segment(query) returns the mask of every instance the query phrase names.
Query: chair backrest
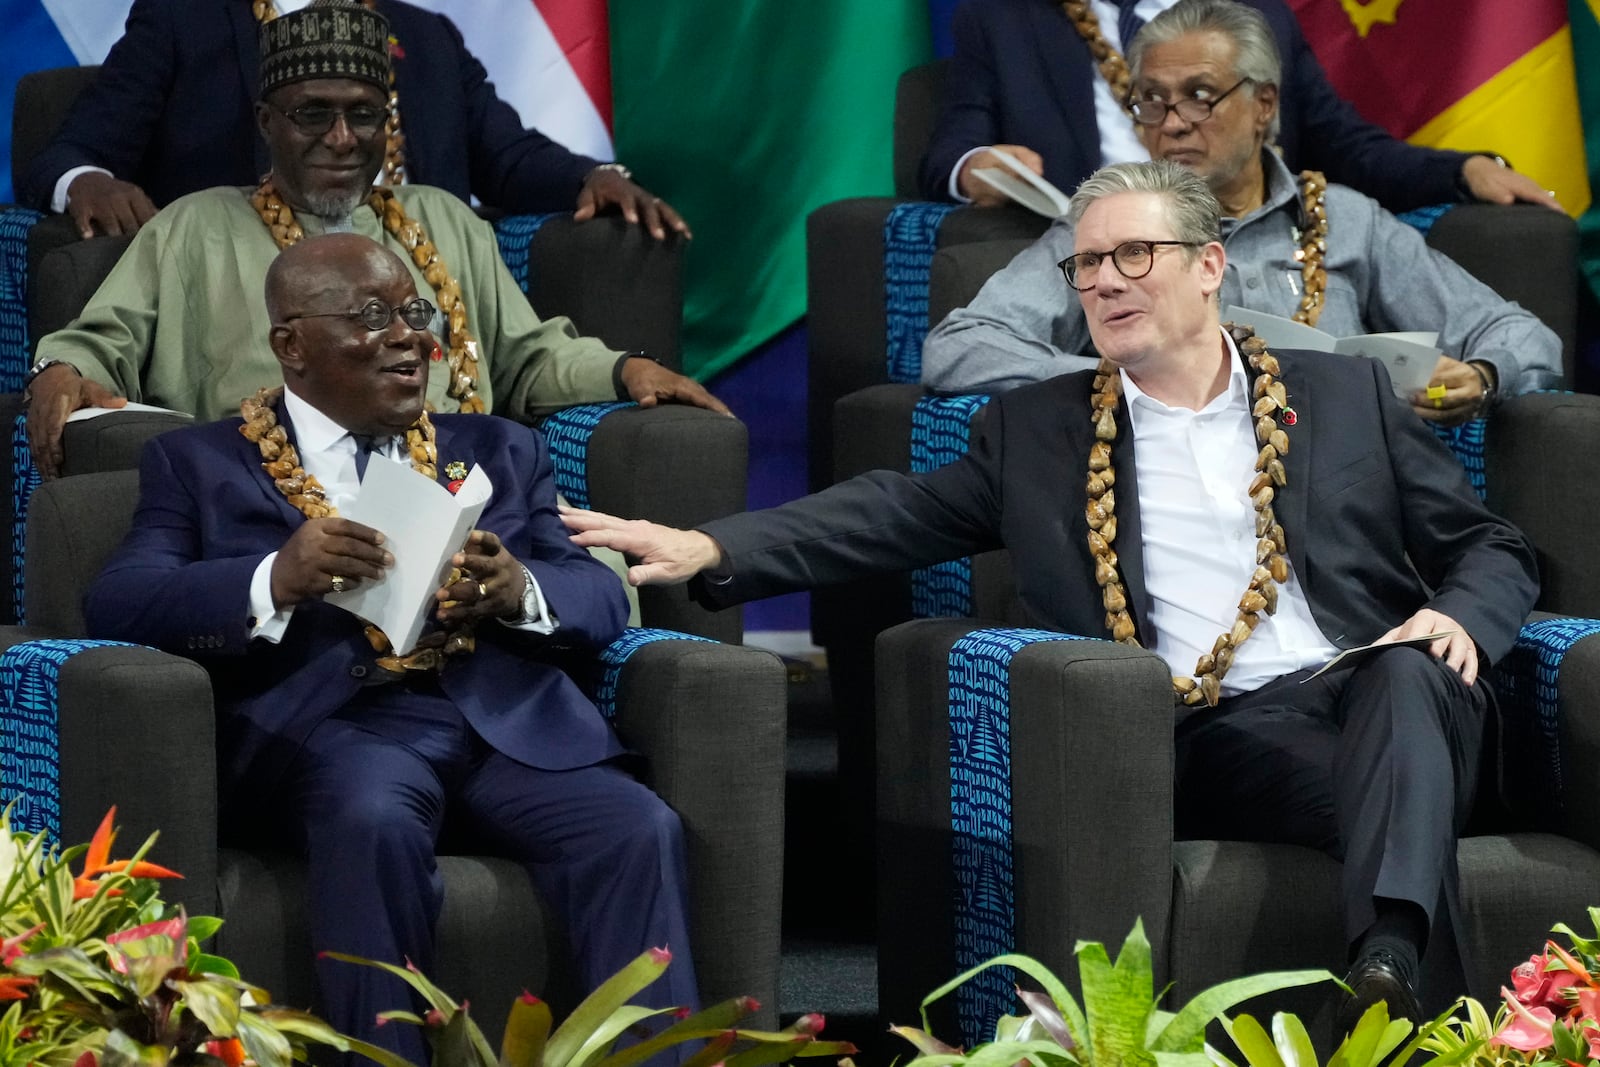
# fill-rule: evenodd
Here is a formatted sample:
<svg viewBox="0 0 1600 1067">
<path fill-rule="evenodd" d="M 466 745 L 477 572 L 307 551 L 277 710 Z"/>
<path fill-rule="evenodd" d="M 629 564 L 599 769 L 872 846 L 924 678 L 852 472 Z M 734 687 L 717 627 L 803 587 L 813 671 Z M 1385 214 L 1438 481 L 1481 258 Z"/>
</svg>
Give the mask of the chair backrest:
<svg viewBox="0 0 1600 1067">
<path fill-rule="evenodd" d="M 965 306 L 973 300 L 987 280 L 1033 243 L 1030 239 L 1015 238 L 955 245 L 942 248 L 934 255 L 930 271 L 929 292 L 929 324 L 937 324 L 953 309 Z"/>
<path fill-rule="evenodd" d="M 46 69 L 25 74 L 18 81 L 15 94 L 12 121 L 11 160 L 13 188 L 19 188 L 23 176 L 34 159 L 57 133 L 76 99 L 98 74 L 99 66 L 79 66 Z"/>
<path fill-rule="evenodd" d="M 57 636 L 79 636 L 84 634 L 83 600 L 89 586 L 129 529 L 137 502 L 139 477 L 136 470 L 68 477 L 45 482 L 34 492 L 28 508 L 26 568 L 31 579 L 26 584 L 26 610 L 29 623 Z"/>
<path fill-rule="evenodd" d="M 1563 376 L 1569 384 L 1574 380 L 1579 282 L 1577 250 L 1578 235 L 1575 221 L 1564 214 L 1530 204 L 1505 205 L 1477 204 L 1456 205 L 1435 222 L 1427 234 L 1427 244 L 1446 254 L 1506 299 L 1514 300 L 1558 334 L 1563 348 Z"/>
<path fill-rule="evenodd" d="M 900 76 L 897 85 L 894 121 L 893 170 L 896 196 L 910 198 L 918 197 L 918 170 L 938 117 L 949 60 L 941 59 L 908 70 Z"/>
<path fill-rule="evenodd" d="M 71 323 L 83 309 L 133 239 L 128 236 L 101 236 L 82 241 L 71 233 L 70 241 L 45 250 L 31 269 L 28 305 L 29 335 L 35 348 L 40 338 Z"/>
</svg>

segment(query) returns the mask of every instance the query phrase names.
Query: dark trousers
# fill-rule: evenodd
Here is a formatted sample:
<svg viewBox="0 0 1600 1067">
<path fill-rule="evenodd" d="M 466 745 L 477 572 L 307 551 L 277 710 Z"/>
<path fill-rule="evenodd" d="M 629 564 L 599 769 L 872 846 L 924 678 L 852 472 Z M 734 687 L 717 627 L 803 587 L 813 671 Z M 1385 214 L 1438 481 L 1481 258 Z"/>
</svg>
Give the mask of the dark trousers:
<svg viewBox="0 0 1600 1067">
<path fill-rule="evenodd" d="M 280 797 L 308 862 L 313 946 L 395 963 L 412 960 L 426 975 L 434 959 L 433 931 L 444 896 L 434 852 L 447 813 L 495 852 L 525 864 L 542 895 L 564 922 L 585 990 L 593 987 L 651 946 L 669 946 L 675 959 L 663 977 L 634 999 L 649 1006 L 699 1005 L 687 934 L 686 875 L 681 823 L 664 801 L 613 763 L 560 771 L 535 770 L 488 747 L 437 688 L 425 683 L 372 686 L 339 714 L 316 727 L 286 778 Z M 375 969 L 319 959 L 317 970 L 328 1020 L 337 1029 L 398 1052 L 415 1063 L 429 1062 L 423 1037 L 415 1026 L 375 1024 L 378 1011 L 416 1007 L 405 984 Z"/>
<path fill-rule="evenodd" d="M 1382 652 L 1359 666 L 1300 684 L 1304 673 L 1283 678 L 1181 720 L 1176 732 L 1176 833 L 1183 838 L 1249 840 L 1299 844 L 1320 849 L 1343 861 L 1344 931 L 1353 944 L 1375 919 L 1374 897 L 1408 901 L 1420 906 L 1437 932 L 1446 917 L 1452 930 L 1459 930 L 1456 839 L 1473 799 L 1485 722 L 1494 697 L 1484 676 L 1469 689 L 1456 672 L 1423 650 L 1403 647 Z M 1451 914 L 1437 914 L 1442 901 Z"/>
</svg>

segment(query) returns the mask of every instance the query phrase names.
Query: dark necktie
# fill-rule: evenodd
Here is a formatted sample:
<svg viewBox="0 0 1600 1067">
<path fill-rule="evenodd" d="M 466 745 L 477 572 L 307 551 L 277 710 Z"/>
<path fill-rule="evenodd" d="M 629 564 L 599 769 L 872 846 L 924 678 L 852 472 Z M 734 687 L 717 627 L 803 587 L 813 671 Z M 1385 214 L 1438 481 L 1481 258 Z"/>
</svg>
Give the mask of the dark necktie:
<svg viewBox="0 0 1600 1067">
<path fill-rule="evenodd" d="M 1135 7 L 1139 0 L 1112 0 L 1120 10 L 1118 21 L 1118 31 L 1121 42 L 1121 50 L 1125 56 L 1135 36 L 1146 20 L 1135 13 Z"/>
<path fill-rule="evenodd" d="M 352 433 L 350 435 L 356 445 L 355 464 L 359 482 L 363 480 L 371 455 L 382 448 L 387 442 L 388 438 Z"/>
</svg>

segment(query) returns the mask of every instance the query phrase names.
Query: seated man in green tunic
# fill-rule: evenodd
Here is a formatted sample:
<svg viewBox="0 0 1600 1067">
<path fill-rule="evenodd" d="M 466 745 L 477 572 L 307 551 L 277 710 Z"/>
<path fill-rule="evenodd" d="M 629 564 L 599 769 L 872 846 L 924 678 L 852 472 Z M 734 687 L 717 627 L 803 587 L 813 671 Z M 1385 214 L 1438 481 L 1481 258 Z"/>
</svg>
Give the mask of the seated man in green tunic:
<svg viewBox="0 0 1600 1067">
<path fill-rule="evenodd" d="M 28 432 L 36 463 L 47 478 L 60 471 L 62 427 L 68 414 L 78 408 L 120 406 L 128 400 L 189 412 L 204 422 L 235 414 L 242 399 L 281 377 L 266 341 L 269 324 L 261 293 L 268 266 L 279 250 L 307 235 L 341 231 L 359 232 L 396 252 L 440 311 L 433 328 L 442 345 L 427 397 L 437 411 L 487 411 L 524 420 L 575 404 L 631 398 L 645 405 L 674 400 L 726 413 L 726 407 L 697 383 L 643 357 L 612 351 L 596 338 L 580 337 L 566 317 L 540 320 L 502 262 L 492 229 L 455 196 L 430 186 L 371 187 L 383 163 L 389 58 L 387 20 L 357 4 L 317 2 L 264 27 L 257 122 L 270 150 L 271 170 L 258 188 L 213 188 L 180 198 L 145 225 L 75 323 L 42 339 L 29 384 Z"/>
</svg>

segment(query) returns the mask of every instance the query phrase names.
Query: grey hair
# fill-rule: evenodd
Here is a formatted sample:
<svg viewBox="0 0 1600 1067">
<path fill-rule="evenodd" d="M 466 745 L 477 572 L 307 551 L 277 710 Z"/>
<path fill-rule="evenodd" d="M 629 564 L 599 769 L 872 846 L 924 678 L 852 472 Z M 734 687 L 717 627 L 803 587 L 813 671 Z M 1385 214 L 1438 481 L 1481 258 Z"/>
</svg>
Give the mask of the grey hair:
<svg viewBox="0 0 1600 1067">
<path fill-rule="evenodd" d="M 1071 199 L 1066 219 L 1075 228 L 1090 205 L 1104 197 L 1130 192 L 1158 194 L 1163 198 L 1168 221 L 1177 240 L 1202 245 L 1219 239 L 1221 207 L 1205 180 L 1189 169 L 1166 160 L 1118 163 L 1101 168 L 1080 184 Z"/>
<path fill-rule="evenodd" d="M 1271 28 L 1260 12 L 1236 0 L 1179 0 L 1176 4 L 1149 21 L 1135 36 L 1126 50 L 1131 79 L 1135 84 L 1140 79 L 1145 53 L 1153 46 L 1170 43 L 1181 37 L 1208 32 L 1221 34 L 1236 43 L 1235 76 L 1251 81 L 1258 95 L 1262 85 L 1281 86 L 1281 61 Z M 1266 135 L 1268 145 L 1276 141 L 1280 128 L 1279 113 L 1275 111 Z"/>
</svg>

